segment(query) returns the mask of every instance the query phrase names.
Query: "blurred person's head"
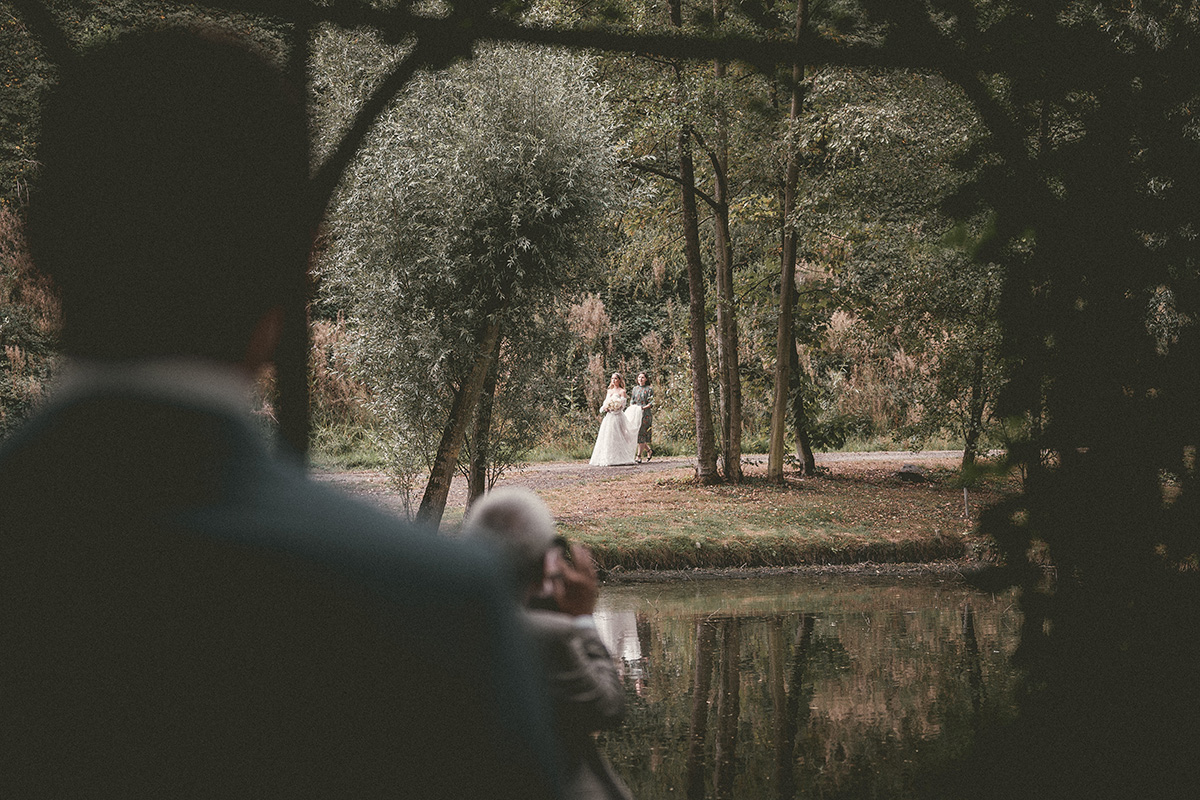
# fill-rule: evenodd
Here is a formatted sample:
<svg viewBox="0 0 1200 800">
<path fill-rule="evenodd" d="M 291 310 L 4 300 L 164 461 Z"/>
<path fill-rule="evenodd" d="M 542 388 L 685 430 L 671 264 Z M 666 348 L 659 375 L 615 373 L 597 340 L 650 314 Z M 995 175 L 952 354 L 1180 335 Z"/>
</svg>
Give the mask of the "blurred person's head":
<svg viewBox="0 0 1200 800">
<path fill-rule="evenodd" d="M 307 136 L 302 98 L 267 59 L 247 43 L 217 30 L 167 28 L 130 34 L 88 52 L 67 67 L 44 107 L 38 153 L 41 164 L 30 203 L 30 235 L 36 266 L 52 278 L 63 303 L 63 347 L 70 355 L 110 359 L 185 355 L 240 362 L 253 333 L 289 293 L 302 291 L 310 241 L 306 210 Z"/>
<path fill-rule="evenodd" d="M 559 553 L 559 540 L 552 515 L 543 501 L 533 491 L 519 487 L 505 487 L 493 490 L 472 504 L 464 520 L 463 527 L 465 535 L 492 544 L 503 554 L 517 594 L 523 605 L 547 593 L 546 581 L 554 577 L 555 560 Z"/>
</svg>

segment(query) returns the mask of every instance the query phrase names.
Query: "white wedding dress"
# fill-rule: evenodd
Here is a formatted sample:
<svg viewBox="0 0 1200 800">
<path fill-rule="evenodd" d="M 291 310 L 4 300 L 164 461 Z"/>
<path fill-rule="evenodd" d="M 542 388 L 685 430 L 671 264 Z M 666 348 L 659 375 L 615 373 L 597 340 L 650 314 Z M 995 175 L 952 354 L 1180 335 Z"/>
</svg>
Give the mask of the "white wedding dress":
<svg viewBox="0 0 1200 800">
<path fill-rule="evenodd" d="M 601 409 L 604 413 L 597 438 L 589 464 L 593 466 L 603 466 L 633 464 L 636 456 L 638 431 L 640 426 L 643 408 L 637 404 L 626 408 L 626 398 L 624 394 L 609 390 Z"/>
</svg>

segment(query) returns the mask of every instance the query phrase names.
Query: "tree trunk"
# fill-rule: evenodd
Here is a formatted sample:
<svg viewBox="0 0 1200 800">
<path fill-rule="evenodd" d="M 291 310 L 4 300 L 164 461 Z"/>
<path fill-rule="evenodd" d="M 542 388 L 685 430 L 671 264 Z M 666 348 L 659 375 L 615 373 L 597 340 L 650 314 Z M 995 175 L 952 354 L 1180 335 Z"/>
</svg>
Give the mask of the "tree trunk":
<svg viewBox="0 0 1200 800">
<path fill-rule="evenodd" d="M 710 395 L 709 370 L 704 320 L 706 308 L 705 289 L 699 237 L 699 226 L 695 187 L 695 176 L 691 145 L 691 125 L 684 124 L 680 129 L 677 143 L 680 161 L 681 211 L 689 289 L 689 351 L 692 369 L 692 387 L 697 443 L 697 477 L 701 484 L 719 483 L 717 468 Z M 671 24 L 677 28 L 682 27 L 681 0 L 667 0 Z M 677 68 L 676 97 L 682 107 L 686 100 L 682 80 Z"/>
<path fill-rule="evenodd" d="M 988 315 L 991 304 L 991 289 L 985 289 L 980 305 L 975 314 L 976 324 L 976 344 L 977 350 L 973 359 L 967 425 L 965 433 L 964 452 L 960 470 L 964 472 L 974 468 L 977 455 L 977 446 L 982 430 L 985 401 L 984 374 L 984 345 Z"/>
<path fill-rule="evenodd" d="M 281 298 L 284 314 L 280 338 L 275 357 L 275 374 L 280 437 L 302 465 L 307 462 L 311 420 L 309 374 L 309 360 L 311 356 L 311 343 L 308 313 L 308 275 L 306 271 L 288 287 L 287 296 Z M 293 30 L 291 51 L 287 66 L 289 76 L 297 87 L 308 87 L 309 26 L 305 20 L 298 20 Z M 308 259 L 310 254 L 297 252 L 295 257 Z"/>
<path fill-rule="evenodd" d="M 311 347 L 307 302 L 302 292 L 297 290 L 294 295 L 284 298 L 284 312 L 281 334 L 275 357 L 275 372 L 280 436 L 293 456 L 302 464 L 306 463 L 309 445 L 310 419 L 308 369 Z"/>
<path fill-rule="evenodd" d="M 982 428 L 983 408 L 983 352 L 977 352 L 973 360 L 967 425 L 961 469 L 964 473 L 974 467 L 977 454 L 977 447 Z"/>
<path fill-rule="evenodd" d="M 672 26 L 678 29 L 682 27 L 682 0 L 667 0 L 669 16 Z"/>
<path fill-rule="evenodd" d="M 682 178 L 681 193 L 682 214 L 689 289 L 689 347 L 691 359 L 693 400 L 697 441 L 698 479 L 703 485 L 720 482 L 717 470 L 710 395 L 709 370 L 704 320 L 706 305 L 704 280 L 700 249 L 698 215 L 696 203 L 694 166 L 692 161 L 690 128 L 686 125 L 680 130 L 678 142 Z"/>
<path fill-rule="evenodd" d="M 741 395 L 737 324 L 733 290 L 733 252 L 729 218 L 729 202 L 730 198 L 728 173 L 729 147 L 728 119 L 722 99 L 718 96 L 716 105 L 715 134 L 714 248 L 716 252 L 718 349 L 721 399 L 722 456 L 725 481 L 737 484 L 741 479 Z M 726 74 L 726 64 L 717 58 L 714 62 L 714 78 L 719 92 Z M 724 15 L 723 0 L 713 0 L 714 19 L 719 25 Z"/>
<path fill-rule="evenodd" d="M 498 380 L 500 349 L 503 338 L 498 336 L 492 352 L 492 358 L 475 412 L 471 439 L 472 445 L 471 460 L 468 471 L 468 493 L 466 504 L 467 509 L 490 488 L 487 484 L 488 469 L 491 463 L 490 434 L 495 393 Z"/>
<path fill-rule="evenodd" d="M 786 788 L 789 784 L 794 785 L 794 768 L 792 764 L 793 742 L 785 740 L 786 727 L 785 716 L 787 694 L 784 669 L 787 658 L 784 644 L 782 616 L 773 616 L 768 621 L 767 633 L 768 651 L 768 683 L 771 705 L 772 730 L 775 748 L 775 759 L 772 776 L 780 800 L 786 797 Z"/>
<path fill-rule="evenodd" d="M 718 256 L 717 268 L 718 276 L 717 286 L 718 298 L 717 309 L 718 325 L 719 372 L 721 378 L 723 459 L 725 480 L 737 484 L 742 479 L 741 461 L 741 431 L 742 427 L 740 371 L 738 352 L 738 332 L 732 285 L 732 250 L 729 244 L 729 228 L 728 207 L 716 216 L 716 245 Z"/>
<path fill-rule="evenodd" d="M 795 208 L 799 179 L 799 158 L 796 149 L 794 132 L 802 110 L 804 66 L 798 63 L 793 65 L 791 98 L 789 119 L 787 171 L 784 184 L 783 221 L 783 236 L 781 258 L 780 306 L 777 331 L 775 380 L 769 444 L 767 477 L 769 481 L 782 483 L 787 404 L 790 387 L 791 351 L 795 348 L 792 316 L 795 299 L 796 235 L 790 221 Z M 807 23 L 807 0 L 797 0 L 795 39 L 798 44 Z"/>
<path fill-rule="evenodd" d="M 793 421 L 796 439 L 796 455 L 802 466 L 802 474 L 806 476 L 814 476 L 816 472 L 815 458 L 811 445 L 809 433 L 809 421 L 804 400 L 804 393 L 801 386 L 796 386 L 793 398 Z M 790 368 L 797 384 L 805 379 L 800 370 L 798 351 L 793 341 L 791 363 Z"/>
<path fill-rule="evenodd" d="M 972 721 L 974 726 L 977 730 L 981 722 L 981 710 L 984 697 L 984 686 L 982 676 L 981 654 L 976 633 L 974 615 L 972 607 L 968 601 L 962 612 L 962 629 L 966 655 L 964 664 L 967 674 L 967 683 L 969 687 L 972 707 Z"/>
<path fill-rule="evenodd" d="M 720 308 L 718 298 L 717 321 L 711 328 L 712 340 L 717 343 L 715 370 L 715 377 L 717 381 L 717 389 L 714 394 L 717 405 L 716 415 L 719 423 L 715 432 L 716 444 L 719 466 L 723 471 L 725 458 L 725 444 L 727 440 L 727 428 L 726 423 L 727 417 L 728 399 L 726 391 L 724 358 L 726 354 L 721 337 L 721 328 L 723 312 Z M 721 282 L 720 268 L 717 267 L 717 291 L 719 299 L 721 293 L 720 280 Z"/>
<path fill-rule="evenodd" d="M 459 453 L 468 425 L 471 421 L 493 359 L 500 333 L 502 311 L 498 312 L 489 317 L 479 338 L 476 358 L 454 397 L 450 413 L 440 441 L 434 463 L 417 514 L 417 520 L 436 529 L 444 512 Z"/>
</svg>

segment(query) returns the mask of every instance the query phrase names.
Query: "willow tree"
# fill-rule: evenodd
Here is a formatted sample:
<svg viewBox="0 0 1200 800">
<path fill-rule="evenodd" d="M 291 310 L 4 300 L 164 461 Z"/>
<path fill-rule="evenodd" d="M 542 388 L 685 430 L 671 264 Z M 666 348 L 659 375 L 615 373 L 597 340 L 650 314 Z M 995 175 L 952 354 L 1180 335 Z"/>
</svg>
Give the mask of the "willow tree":
<svg viewBox="0 0 1200 800">
<path fill-rule="evenodd" d="M 599 239 L 609 203 L 614 160 L 610 123 L 587 59 L 558 52 L 503 46 L 484 50 L 473 60 L 440 73 L 418 75 L 377 127 L 348 174 L 331 218 L 331 247 L 323 269 L 330 298 L 346 309 L 358 337 L 357 362 L 372 393 L 394 470 L 403 484 L 425 469 L 430 474 L 416 515 L 434 526 L 440 521 L 462 446 L 486 390 L 496 391 L 497 362 L 510 326 L 534 326 L 550 301 L 592 265 L 603 249 Z M 344 40 L 326 50 L 337 64 L 346 52 Z"/>
</svg>

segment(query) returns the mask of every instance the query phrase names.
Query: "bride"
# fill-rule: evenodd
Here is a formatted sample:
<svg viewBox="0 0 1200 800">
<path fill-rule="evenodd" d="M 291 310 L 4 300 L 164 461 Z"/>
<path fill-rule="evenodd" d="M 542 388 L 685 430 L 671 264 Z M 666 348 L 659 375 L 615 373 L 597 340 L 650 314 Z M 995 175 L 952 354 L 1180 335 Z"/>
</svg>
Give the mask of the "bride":
<svg viewBox="0 0 1200 800">
<path fill-rule="evenodd" d="M 605 399 L 600 410 L 603 416 L 594 449 L 589 464 L 595 466 L 634 464 L 637 445 L 637 436 L 641 421 L 642 407 L 637 405 L 627 407 L 627 398 L 623 380 L 619 373 L 613 373 Z"/>
</svg>

